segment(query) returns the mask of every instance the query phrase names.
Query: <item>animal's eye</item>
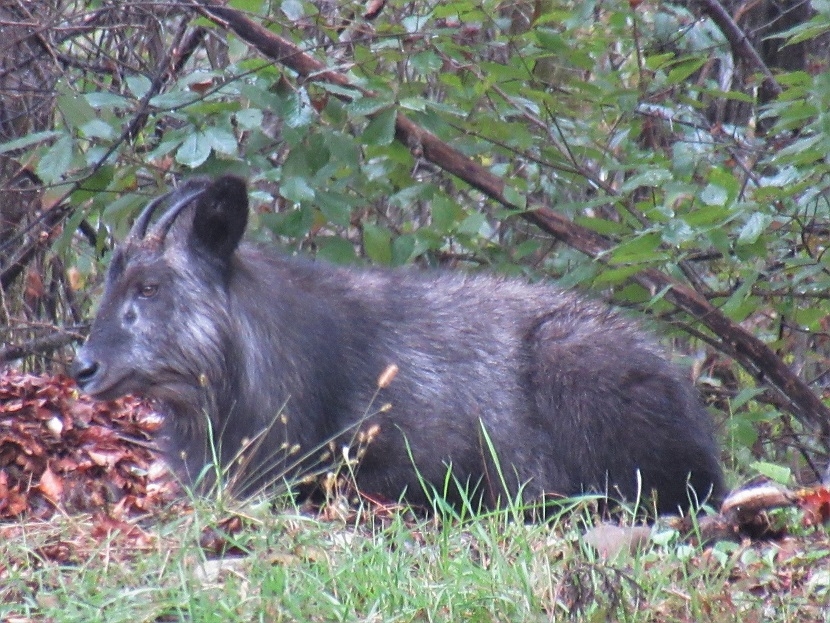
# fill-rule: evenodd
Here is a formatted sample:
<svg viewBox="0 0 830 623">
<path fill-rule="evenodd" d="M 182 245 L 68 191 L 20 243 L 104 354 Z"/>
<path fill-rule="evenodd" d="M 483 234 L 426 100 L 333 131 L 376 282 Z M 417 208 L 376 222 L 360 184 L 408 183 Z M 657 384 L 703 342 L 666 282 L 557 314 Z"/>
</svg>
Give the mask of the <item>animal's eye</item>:
<svg viewBox="0 0 830 623">
<path fill-rule="evenodd" d="M 139 286 L 138 291 L 140 297 L 145 298 L 150 298 L 156 295 L 158 291 L 158 284 L 152 283 L 144 283 Z"/>
</svg>

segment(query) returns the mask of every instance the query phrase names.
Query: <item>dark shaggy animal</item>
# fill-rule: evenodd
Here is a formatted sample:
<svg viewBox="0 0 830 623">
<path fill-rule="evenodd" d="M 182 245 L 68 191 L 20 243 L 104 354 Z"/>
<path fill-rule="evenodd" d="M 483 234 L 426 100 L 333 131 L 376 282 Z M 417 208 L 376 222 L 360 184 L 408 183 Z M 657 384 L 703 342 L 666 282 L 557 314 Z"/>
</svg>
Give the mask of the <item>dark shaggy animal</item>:
<svg viewBox="0 0 830 623">
<path fill-rule="evenodd" d="M 166 416 L 167 457 L 183 476 L 194 478 L 212 458 L 211 438 L 225 467 L 233 464 L 245 447 L 249 487 L 312 468 L 334 438 L 338 454 L 349 441 L 363 446 L 355 480 L 364 493 L 422 504 L 432 486 L 457 502 L 458 488 L 445 488 L 448 472 L 488 507 L 520 492 L 528 502 L 547 495 L 594 491 L 630 501 L 655 495 L 659 511 L 671 511 L 722 492 L 722 476 L 708 416 L 689 380 L 635 324 L 597 303 L 560 289 L 492 276 L 377 269 L 359 270 L 286 256 L 241 240 L 249 214 L 244 180 L 226 175 L 215 180 L 194 179 L 148 205 L 112 258 L 102 302 L 89 338 L 78 354 L 72 371 L 82 389 L 105 400 L 130 392 L 157 400 Z M 400 369 L 393 380 L 379 389 L 378 378 L 392 363 Z M 153 211 L 166 202 L 168 210 L 151 226 Z"/>
</svg>

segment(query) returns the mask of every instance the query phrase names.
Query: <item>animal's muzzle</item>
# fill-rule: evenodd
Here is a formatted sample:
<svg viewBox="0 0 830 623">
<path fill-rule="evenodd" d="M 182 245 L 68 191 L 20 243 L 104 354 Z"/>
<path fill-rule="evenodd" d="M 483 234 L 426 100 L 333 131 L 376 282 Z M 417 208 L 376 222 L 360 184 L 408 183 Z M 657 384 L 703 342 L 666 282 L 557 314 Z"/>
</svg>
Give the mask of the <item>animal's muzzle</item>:
<svg viewBox="0 0 830 623">
<path fill-rule="evenodd" d="M 77 354 L 70 371 L 72 376 L 82 390 L 85 389 L 93 383 L 101 370 L 101 364 L 96 360 L 86 355 L 82 348 Z"/>
</svg>

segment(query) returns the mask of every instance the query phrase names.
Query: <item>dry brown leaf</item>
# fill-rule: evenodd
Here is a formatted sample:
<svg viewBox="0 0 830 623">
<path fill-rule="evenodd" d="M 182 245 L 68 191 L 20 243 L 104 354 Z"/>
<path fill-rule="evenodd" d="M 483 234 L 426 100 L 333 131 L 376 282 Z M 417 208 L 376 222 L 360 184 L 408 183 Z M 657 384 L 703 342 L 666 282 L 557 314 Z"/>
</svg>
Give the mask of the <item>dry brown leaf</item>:
<svg viewBox="0 0 830 623">
<path fill-rule="evenodd" d="M 36 488 L 48 498 L 52 503 L 57 503 L 62 499 L 63 489 L 63 479 L 52 471 L 48 464 L 43 472 Z"/>
</svg>

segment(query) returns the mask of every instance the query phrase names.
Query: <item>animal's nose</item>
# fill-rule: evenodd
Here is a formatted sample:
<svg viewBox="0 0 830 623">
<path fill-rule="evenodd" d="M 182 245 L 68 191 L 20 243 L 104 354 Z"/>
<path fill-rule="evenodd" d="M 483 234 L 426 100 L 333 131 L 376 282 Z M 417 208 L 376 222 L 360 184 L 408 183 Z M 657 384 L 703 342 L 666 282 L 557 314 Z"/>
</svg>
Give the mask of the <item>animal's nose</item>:
<svg viewBox="0 0 830 623">
<path fill-rule="evenodd" d="M 100 362 L 86 356 L 81 349 L 78 353 L 71 367 L 71 374 L 78 384 L 81 389 L 88 385 L 94 378 L 100 369 Z"/>
</svg>

